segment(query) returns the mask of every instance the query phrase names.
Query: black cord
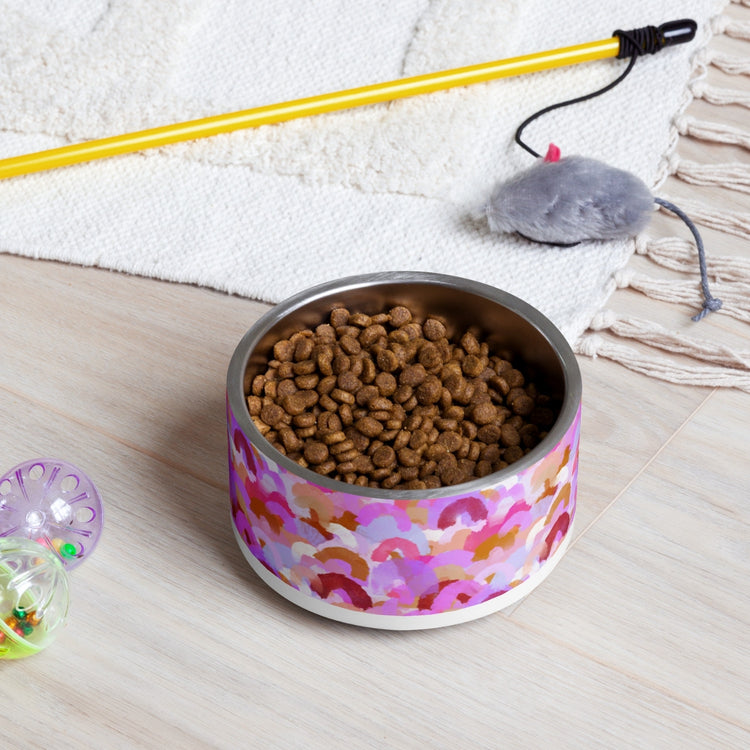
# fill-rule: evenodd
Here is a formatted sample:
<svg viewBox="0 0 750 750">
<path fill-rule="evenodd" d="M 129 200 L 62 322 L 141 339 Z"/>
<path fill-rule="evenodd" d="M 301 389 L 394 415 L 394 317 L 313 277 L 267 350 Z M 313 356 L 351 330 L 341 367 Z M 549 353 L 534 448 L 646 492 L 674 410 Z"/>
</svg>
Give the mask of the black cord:
<svg viewBox="0 0 750 750">
<path fill-rule="evenodd" d="M 643 54 L 653 54 L 663 48 L 692 39 L 696 30 L 696 23 L 688 19 L 664 24 L 659 27 L 649 26 L 628 31 L 617 30 L 612 34 L 620 39 L 620 47 L 617 58 L 631 57 L 624 71 L 613 81 L 597 91 L 545 107 L 527 118 L 517 129 L 515 135 L 515 142 L 537 159 L 541 156 L 522 140 L 521 134 L 526 127 L 537 118 L 553 110 L 585 101 L 604 94 L 622 82 L 632 70 L 637 59 Z M 701 286 L 704 298 L 704 303 L 700 313 L 693 317 L 693 321 L 699 321 L 710 312 L 721 309 L 723 301 L 712 296 L 709 289 L 704 247 L 702 239 L 695 225 L 683 211 L 670 202 L 657 197 L 654 202 L 677 215 L 687 226 L 693 235 L 698 251 L 701 279 Z"/>
<path fill-rule="evenodd" d="M 545 107 L 527 118 L 517 129 L 515 135 L 515 142 L 537 159 L 541 155 L 535 151 L 522 140 L 521 134 L 526 127 L 537 118 L 551 111 L 570 105 L 575 104 L 600 96 L 621 83 L 632 70 L 637 59 L 642 52 L 642 44 L 646 44 L 646 51 L 651 53 L 654 42 L 654 34 L 647 33 L 645 29 L 653 29 L 657 27 L 647 27 L 627 32 L 617 30 L 612 34 L 620 39 L 620 51 L 616 57 L 630 56 L 630 60 L 624 72 L 614 80 L 599 90 Z"/>
</svg>

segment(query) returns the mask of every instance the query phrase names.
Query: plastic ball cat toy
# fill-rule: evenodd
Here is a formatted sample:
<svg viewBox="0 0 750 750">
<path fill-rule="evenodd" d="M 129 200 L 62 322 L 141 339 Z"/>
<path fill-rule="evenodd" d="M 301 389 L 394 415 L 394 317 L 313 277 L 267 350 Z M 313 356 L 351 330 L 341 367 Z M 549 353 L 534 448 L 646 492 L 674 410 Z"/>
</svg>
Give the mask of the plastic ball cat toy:
<svg viewBox="0 0 750 750">
<path fill-rule="evenodd" d="M 66 622 L 69 604 L 68 570 L 76 566 L 94 549 L 102 528 L 102 509 L 99 495 L 90 479 L 77 468 L 65 462 L 52 459 L 37 459 L 18 465 L 0 478 L 0 659 L 15 659 L 35 654 L 47 647 L 55 639 Z"/>
</svg>

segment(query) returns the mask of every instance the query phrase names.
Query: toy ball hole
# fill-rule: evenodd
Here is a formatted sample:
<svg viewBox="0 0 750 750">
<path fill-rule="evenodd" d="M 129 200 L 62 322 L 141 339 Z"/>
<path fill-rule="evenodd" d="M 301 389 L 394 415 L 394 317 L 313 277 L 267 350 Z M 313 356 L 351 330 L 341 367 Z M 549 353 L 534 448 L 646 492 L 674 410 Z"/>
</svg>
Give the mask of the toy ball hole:
<svg viewBox="0 0 750 750">
<path fill-rule="evenodd" d="M 44 472 L 44 466 L 41 464 L 33 464 L 28 471 L 28 475 L 31 480 L 37 481 L 43 476 Z"/>
<path fill-rule="evenodd" d="M 62 479 L 60 483 L 60 487 L 63 492 L 72 492 L 79 486 L 80 482 L 79 478 L 75 475 L 69 474 Z"/>
<path fill-rule="evenodd" d="M 94 509 L 87 506 L 85 506 L 80 508 L 76 511 L 75 518 L 79 523 L 88 523 L 92 521 L 96 518 L 96 513 Z"/>
<path fill-rule="evenodd" d="M 12 485 L 9 479 L 5 479 L 0 485 L 0 496 L 6 496 L 10 494 L 12 489 Z"/>
</svg>

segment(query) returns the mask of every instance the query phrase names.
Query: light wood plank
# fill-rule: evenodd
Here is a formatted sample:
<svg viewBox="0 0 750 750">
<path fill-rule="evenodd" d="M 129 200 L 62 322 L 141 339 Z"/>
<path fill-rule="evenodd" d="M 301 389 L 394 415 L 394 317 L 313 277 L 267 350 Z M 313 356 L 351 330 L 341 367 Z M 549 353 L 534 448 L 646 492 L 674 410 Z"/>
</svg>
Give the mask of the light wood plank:
<svg viewBox="0 0 750 750">
<path fill-rule="evenodd" d="M 73 598 L 69 623 L 60 638 L 43 654 L 21 662 L 1 662 L 0 698 L 9 709 L 0 728 L 0 737 L 9 747 L 32 736 L 36 747 L 179 748 L 368 748 L 433 749 L 520 747 L 545 743 L 560 748 L 646 746 L 650 748 L 693 747 L 741 747 L 742 730 L 550 637 L 550 633 L 521 625 L 500 614 L 467 625 L 418 633 L 391 633 L 344 626 L 300 611 L 267 589 L 247 567 L 229 532 L 225 493 L 58 415 L 44 413 L 35 403 L 0 391 L 0 410 L 27 425 L 16 441 L 19 452 L 60 453 L 82 463 L 101 489 L 107 512 L 105 532 L 94 555 L 71 575 Z"/>
<path fill-rule="evenodd" d="M 576 543 L 551 580 L 525 600 L 515 611 L 512 618 L 542 631 L 629 675 L 637 675 L 650 685 L 749 731 L 748 700 L 750 685 L 750 507 L 747 502 L 747 488 L 750 477 L 747 448 L 750 443 L 750 396 L 731 391 L 715 393 L 690 423 L 666 447 L 650 467 L 608 511 L 593 529 Z"/>
</svg>

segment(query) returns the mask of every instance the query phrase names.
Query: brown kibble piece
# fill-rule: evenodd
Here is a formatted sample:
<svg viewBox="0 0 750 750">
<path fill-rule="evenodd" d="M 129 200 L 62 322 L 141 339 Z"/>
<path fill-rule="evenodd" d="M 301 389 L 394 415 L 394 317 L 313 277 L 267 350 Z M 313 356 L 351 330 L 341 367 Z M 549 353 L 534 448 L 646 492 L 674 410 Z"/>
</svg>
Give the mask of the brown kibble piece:
<svg viewBox="0 0 750 750">
<path fill-rule="evenodd" d="M 282 407 L 276 404 L 270 403 L 263 406 L 260 413 L 260 419 L 271 427 L 274 427 L 282 421 L 285 411 Z"/>
<path fill-rule="evenodd" d="M 430 317 L 423 325 L 423 331 L 425 338 L 431 341 L 436 341 L 446 336 L 446 329 L 444 324 L 440 321 Z"/>
<path fill-rule="evenodd" d="M 471 408 L 471 417 L 473 422 L 479 426 L 491 424 L 496 419 L 497 413 L 497 409 L 490 401 L 477 404 Z"/>
<path fill-rule="evenodd" d="M 305 459 L 311 464 L 319 465 L 324 463 L 329 458 L 329 449 L 324 443 L 317 441 L 310 441 L 304 446 L 303 453 Z"/>
<path fill-rule="evenodd" d="M 522 458 L 524 454 L 524 450 L 518 445 L 509 446 L 504 452 L 503 458 L 508 464 L 512 463 Z"/>
<path fill-rule="evenodd" d="M 438 437 L 437 442 L 438 445 L 442 445 L 446 450 L 452 453 L 460 449 L 463 443 L 460 434 L 453 432 L 444 432 Z"/>
<path fill-rule="evenodd" d="M 291 361 L 294 355 L 294 345 L 288 340 L 283 340 L 276 343 L 273 348 L 273 353 L 274 359 L 284 362 Z"/>
<path fill-rule="evenodd" d="M 500 439 L 501 430 L 499 426 L 495 424 L 486 424 L 479 428 L 476 437 L 476 439 L 486 444 L 495 443 Z"/>
<path fill-rule="evenodd" d="M 471 332 L 467 332 L 461 337 L 460 344 L 466 354 L 475 355 L 480 354 L 480 345 L 475 335 Z"/>
<path fill-rule="evenodd" d="M 424 382 L 428 374 L 422 364 L 413 364 L 405 367 L 401 372 L 398 379 L 399 384 L 404 385 L 408 385 L 414 387 L 418 386 Z"/>
<path fill-rule="evenodd" d="M 384 349 L 377 354 L 377 364 L 383 372 L 391 373 L 394 372 L 399 366 L 399 360 L 396 354 L 391 349 Z"/>
<path fill-rule="evenodd" d="M 375 384 L 378 388 L 382 396 L 388 397 L 394 394 L 398 386 L 396 378 L 389 372 L 379 372 L 375 378 Z"/>
<path fill-rule="evenodd" d="M 396 452 L 391 446 L 383 445 L 374 452 L 371 457 L 374 465 L 379 468 L 384 468 L 392 466 L 396 461 Z"/>
<path fill-rule="evenodd" d="M 402 447 L 397 453 L 399 463 L 405 467 L 413 467 L 418 466 L 420 459 L 420 454 L 408 447 Z"/>
<path fill-rule="evenodd" d="M 362 387 L 362 384 L 359 378 L 350 370 L 345 372 L 340 373 L 337 378 L 337 387 L 352 394 L 356 393 L 358 389 Z"/>
<path fill-rule="evenodd" d="M 348 324 L 350 316 L 349 311 L 345 308 L 336 308 L 330 312 L 330 324 L 335 328 L 337 328 Z"/>
<path fill-rule="evenodd" d="M 428 370 L 438 367 L 442 365 L 442 358 L 439 350 L 436 345 L 430 342 L 426 342 L 419 348 L 418 360 L 421 365 Z"/>
<path fill-rule="evenodd" d="M 480 357 L 473 354 L 469 354 L 462 360 L 462 369 L 465 375 L 469 377 L 477 377 L 484 371 L 484 364 Z"/>
<path fill-rule="evenodd" d="M 516 428 L 507 423 L 502 425 L 500 439 L 502 444 L 507 447 L 520 445 L 520 437 Z"/>
<path fill-rule="evenodd" d="M 524 416 L 529 416 L 535 408 L 534 400 L 527 395 L 521 395 L 514 399 L 511 404 L 512 411 L 517 415 Z"/>
<path fill-rule="evenodd" d="M 367 416 L 368 417 L 363 417 L 355 421 L 354 425 L 359 432 L 369 438 L 373 438 L 378 436 L 383 431 L 383 427 L 382 423 L 373 417 Z"/>
<path fill-rule="evenodd" d="M 424 405 L 433 404 L 439 401 L 442 389 L 442 385 L 439 379 L 435 375 L 430 375 L 416 388 L 416 397 L 418 402 Z"/>
<path fill-rule="evenodd" d="M 412 315 L 410 310 L 404 306 L 396 306 L 389 311 L 391 325 L 398 328 L 408 323 L 412 320 Z"/>
<path fill-rule="evenodd" d="M 259 396 L 249 395 L 246 400 L 248 409 L 251 416 L 259 416 L 261 412 L 262 406 L 262 401 Z"/>
</svg>

